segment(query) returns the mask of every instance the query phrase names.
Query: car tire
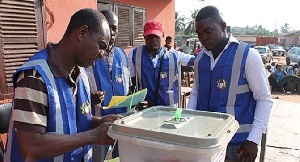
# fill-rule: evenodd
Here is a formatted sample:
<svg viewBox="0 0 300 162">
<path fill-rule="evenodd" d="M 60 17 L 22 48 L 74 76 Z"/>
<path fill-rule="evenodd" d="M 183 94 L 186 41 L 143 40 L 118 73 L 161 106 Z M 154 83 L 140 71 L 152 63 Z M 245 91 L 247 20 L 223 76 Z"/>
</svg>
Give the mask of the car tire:
<svg viewBox="0 0 300 162">
<path fill-rule="evenodd" d="M 271 89 L 272 92 L 276 92 L 277 90 L 278 83 L 277 82 L 276 78 L 274 74 L 271 74 L 268 78 L 269 83 L 272 88 Z"/>
<path fill-rule="evenodd" d="M 288 56 L 286 59 L 286 65 L 290 65 L 290 58 Z"/>
<path fill-rule="evenodd" d="M 292 92 L 295 92 L 300 93 L 300 78 L 296 76 L 292 75 L 288 75 L 284 77 L 278 82 L 278 91 L 280 92 L 284 92 L 285 87 L 288 82 L 288 81 L 296 83 L 295 84 L 295 90 L 292 90 Z"/>
</svg>

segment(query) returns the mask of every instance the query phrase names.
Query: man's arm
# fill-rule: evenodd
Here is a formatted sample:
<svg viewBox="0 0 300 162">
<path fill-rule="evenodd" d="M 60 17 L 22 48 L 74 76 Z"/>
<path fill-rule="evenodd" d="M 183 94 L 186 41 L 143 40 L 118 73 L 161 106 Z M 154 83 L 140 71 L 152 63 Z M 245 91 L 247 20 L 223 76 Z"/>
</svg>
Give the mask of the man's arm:
<svg viewBox="0 0 300 162">
<path fill-rule="evenodd" d="M 104 123 L 95 129 L 88 131 L 80 133 L 68 135 L 49 134 L 45 133 L 40 133 L 25 131 L 17 129 L 17 133 L 20 147 L 22 154 L 25 158 L 30 159 L 45 158 L 54 157 L 65 153 L 75 149 L 86 145 L 95 143 L 103 145 L 113 144 L 113 140 L 107 135 L 108 128 L 113 123 Z"/>
<path fill-rule="evenodd" d="M 249 135 L 248 140 L 250 140 L 258 144 L 260 142 L 261 138 L 261 134 L 265 132 L 267 128 L 267 124 L 270 116 L 271 110 L 273 103 L 271 100 L 271 94 L 269 82 L 265 72 L 265 69 L 260 57 L 260 55 L 254 50 L 250 48 L 249 51 L 248 57 L 246 63 L 246 76 L 250 89 L 253 93 L 253 98 L 257 101 L 256 106 L 254 117 L 253 127 Z"/>
<path fill-rule="evenodd" d="M 192 87 L 191 94 L 190 92 L 190 97 L 187 107 L 187 109 L 196 110 L 197 104 L 197 93 L 198 93 L 196 89 L 196 84 L 197 84 L 199 83 L 194 83 Z"/>
<path fill-rule="evenodd" d="M 254 161 L 257 155 L 258 150 L 257 146 L 260 142 L 262 135 L 262 133 L 266 132 L 268 122 L 270 115 L 273 102 L 271 100 L 271 95 L 269 83 L 266 75 L 264 66 L 258 53 L 258 52 L 250 48 L 249 51 L 248 57 L 246 61 L 246 66 L 245 71 L 250 90 L 253 92 L 253 98 L 257 101 L 255 111 L 254 117 L 253 126 L 246 141 L 242 144 L 239 151 L 241 160 L 246 159 L 244 160 Z"/>
<path fill-rule="evenodd" d="M 13 115 L 14 127 L 17 131 L 17 134 L 22 155 L 26 158 L 44 158 L 57 156 L 85 145 L 94 143 L 103 144 L 112 144 L 113 140 L 107 135 L 107 131 L 111 123 L 103 123 L 110 120 L 103 119 L 97 124 L 103 124 L 90 131 L 71 135 L 64 135 L 50 134 L 46 133 L 47 121 L 47 114 L 49 113 L 47 92 L 45 84 L 39 74 L 34 70 L 27 70 L 19 75 L 16 85 L 14 99 L 14 106 L 12 111 Z"/>
<path fill-rule="evenodd" d="M 195 59 L 195 56 L 194 55 L 186 54 L 182 52 L 178 51 L 175 51 L 177 56 L 178 56 L 178 62 L 179 62 L 184 66 L 193 66 L 193 63 Z"/>
</svg>

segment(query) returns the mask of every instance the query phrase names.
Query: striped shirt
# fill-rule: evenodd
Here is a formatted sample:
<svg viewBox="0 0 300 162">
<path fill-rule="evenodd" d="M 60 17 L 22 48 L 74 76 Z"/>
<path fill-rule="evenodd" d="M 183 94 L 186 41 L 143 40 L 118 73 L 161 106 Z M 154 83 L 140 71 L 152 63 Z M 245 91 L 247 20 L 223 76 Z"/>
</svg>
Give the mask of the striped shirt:
<svg viewBox="0 0 300 162">
<path fill-rule="evenodd" d="M 14 102 L 14 106 L 13 113 L 14 127 L 21 130 L 33 132 L 44 133 L 46 132 L 47 118 L 48 111 L 49 109 L 48 105 L 47 92 L 46 88 L 45 83 L 41 77 L 41 75 L 34 69 L 30 69 L 32 70 L 27 70 L 20 73 L 18 77 L 15 89 Z"/>
<path fill-rule="evenodd" d="M 25 131 L 41 133 L 45 133 L 47 124 L 47 116 L 49 111 L 48 102 L 48 98 L 46 86 L 40 74 L 34 69 L 29 69 L 31 70 L 22 71 L 18 77 L 15 88 L 13 116 L 14 123 L 14 127 L 21 130 Z M 74 94 L 74 100 L 76 93 L 76 84 L 74 80 L 77 80 L 79 73 L 79 67 L 75 66 L 75 67 L 71 75 L 67 79 L 69 83 L 72 87 Z"/>
</svg>

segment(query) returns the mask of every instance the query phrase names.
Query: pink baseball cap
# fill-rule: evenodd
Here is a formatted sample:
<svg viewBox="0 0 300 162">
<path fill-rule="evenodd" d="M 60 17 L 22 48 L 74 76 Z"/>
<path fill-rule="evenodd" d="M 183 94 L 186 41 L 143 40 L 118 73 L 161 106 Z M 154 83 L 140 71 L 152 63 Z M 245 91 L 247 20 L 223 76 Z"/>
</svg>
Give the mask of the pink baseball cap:
<svg viewBox="0 0 300 162">
<path fill-rule="evenodd" d="M 154 20 L 151 20 L 147 22 L 146 23 L 144 26 L 144 36 L 151 35 L 149 34 L 154 34 L 160 37 L 164 36 L 163 35 L 163 28 L 162 24 L 158 21 Z"/>
</svg>

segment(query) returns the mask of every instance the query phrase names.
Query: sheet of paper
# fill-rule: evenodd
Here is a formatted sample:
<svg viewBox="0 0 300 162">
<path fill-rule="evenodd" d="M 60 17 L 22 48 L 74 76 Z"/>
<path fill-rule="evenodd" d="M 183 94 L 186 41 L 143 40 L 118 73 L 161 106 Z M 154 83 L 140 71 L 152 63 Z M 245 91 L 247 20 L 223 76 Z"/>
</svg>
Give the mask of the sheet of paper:
<svg viewBox="0 0 300 162">
<path fill-rule="evenodd" d="M 103 107 L 103 109 L 118 108 L 128 107 L 136 105 L 143 101 L 144 101 L 145 98 L 147 93 L 147 89 L 144 89 L 128 96 L 114 96 L 112 97 L 110 102 L 108 106 L 107 107 Z"/>
</svg>

